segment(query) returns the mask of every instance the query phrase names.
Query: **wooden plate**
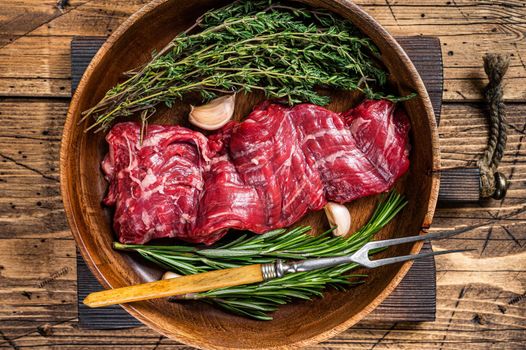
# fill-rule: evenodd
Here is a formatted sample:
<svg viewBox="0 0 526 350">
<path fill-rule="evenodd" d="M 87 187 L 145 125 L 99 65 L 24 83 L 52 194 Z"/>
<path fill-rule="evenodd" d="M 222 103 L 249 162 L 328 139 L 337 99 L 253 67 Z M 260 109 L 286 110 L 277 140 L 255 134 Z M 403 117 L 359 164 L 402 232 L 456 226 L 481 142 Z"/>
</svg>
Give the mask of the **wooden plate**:
<svg viewBox="0 0 526 350">
<path fill-rule="evenodd" d="M 109 38 L 88 67 L 72 100 L 64 130 L 61 152 L 61 187 L 65 209 L 71 229 L 81 252 L 88 265 L 99 281 L 107 288 L 115 288 L 159 278 L 160 272 L 135 256 L 114 251 L 111 247 L 114 237 L 111 227 L 111 213 L 100 204 L 107 187 L 100 169 L 100 163 L 107 150 L 103 134 L 84 133 L 87 124 L 78 124 L 81 112 L 92 106 L 122 77 L 122 73 L 148 61 L 153 49 L 160 49 L 179 32 L 190 26 L 195 19 L 207 10 L 224 5 L 224 0 L 198 0 L 188 1 L 154 0 L 131 17 Z M 291 348 L 315 343 L 333 336 L 358 322 L 384 300 L 393 290 L 409 269 L 410 262 L 369 271 L 366 283 L 345 292 L 328 291 L 323 299 L 294 303 L 281 308 L 270 322 L 256 321 L 232 315 L 202 303 L 174 304 L 159 300 L 124 305 L 125 309 L 144 323 L 161 333 L 187 344 L 203 348 L 226 349 Z M 394 87 L 401 95 L 416 91 L 420 96 L 404 104 L 412 125 L 411 139 L 412 145 L 410 172 L 397 183 L 397 188 L 405 194 L 410 204 L 380 235 L 380 239 L 417 234 L 431 224 L 437 196 L 439 182 L 437 170 L 439 166 L 438 139 L 431 103 L 420 77 L 410 61 L 398 44 L 378 23 L 350 1 L 340 0 L 307 0 L 308 4 L 329 9 L 349 19 L 374 41 L 382 52 L 383 62 L 391 74 Z M 354 229 L 361 226 L 371 214 L 374 205 L 380 199 L 376 196 L 356 201 L 349 205 L 352 212 Z M 160 110 L 154 122 L 184 123 L 188 107 L 181 104 L 170 110 Z M 241 119 L 261 97 L 252 95 L 240 98 L 236 106 L 236 117 Z M 348 108 L 355 102 L 352 94 L 337 93 L 329 108 L 338 111 Z M 303 222 L 320 229 L 327 224 L 321 213 L 310 213 Z M 421 243 L 393 248 L 388 254 L 418 253 Z"/>
</svg>

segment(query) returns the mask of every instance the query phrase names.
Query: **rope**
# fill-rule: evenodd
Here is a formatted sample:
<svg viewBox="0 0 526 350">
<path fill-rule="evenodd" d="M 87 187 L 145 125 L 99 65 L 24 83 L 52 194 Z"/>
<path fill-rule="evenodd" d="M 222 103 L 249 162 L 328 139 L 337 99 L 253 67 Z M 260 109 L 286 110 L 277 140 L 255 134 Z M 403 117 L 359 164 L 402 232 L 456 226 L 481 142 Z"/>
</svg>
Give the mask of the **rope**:
<svg viewBox="0 0 526 350">
<path fill-rule="evenodd" d="M 69 5 L 69 0 L 58 0 L 56 4 L 56 6 L 59 10 L 63 12 L 68 5 Z"/>
<path fill-rule="evenodd" d="M 495 173 L 504 153 L 507 139 L 507 126 L 505 106 L 502 101 L 503 93 L 502 81 L 509 66 L 509 57 L 497 54 L 486 54 L 484 58 L 484 68 L 489 80 L 484 92 L 489 108 L 489 116 L 490 132 L 488 146 L 484 154 L 478 162 L 481 175 L 481 197 L 486 198 L 490 197 L 495 193 L 496 189 Z"/>
</svg>

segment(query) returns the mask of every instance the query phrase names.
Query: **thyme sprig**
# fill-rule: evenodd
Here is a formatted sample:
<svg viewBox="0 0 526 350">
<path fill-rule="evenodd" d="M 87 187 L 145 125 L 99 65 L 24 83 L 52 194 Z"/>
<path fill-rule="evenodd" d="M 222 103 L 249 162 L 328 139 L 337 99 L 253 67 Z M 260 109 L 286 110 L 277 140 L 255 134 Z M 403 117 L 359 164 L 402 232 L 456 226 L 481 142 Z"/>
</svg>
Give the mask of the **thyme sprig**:
<svg viewBox="0 0 526 350">
<path fill-rule="evenodd" d="M 348 255 L 356 251 L 369 241 L 381 229 L 387 225 L 406 204 L 402 196 L 392 191 L 385 201 L 379 204 L 367 224 L 349 237 L 332 237 L 329 230 L 317 236 L 309 235 L 311 227 L 298 227 L 288 231 L 284 229 L 274 230 L 262 235 L 247 236 L 243 235 L 236 240 L 209 248 L 198 248 L 191 246 L 157 246 L 114 243 L 115 249 L 135 251 L 148 260 L 167 269 L 185 275 L 220 269 L 259 263 L 270 263 L 278 258 L 292 260 Z M 322 296 L 322 292 L 328 285 L 340 289 L 359 282 L 355 277 L 364 277 L 364 275 L 347 275 L 357 264 L 346 264 L 330 268 L 293 274 L 258 284 L 218 289 L 205 292 L 181 296 L 177 299 L 204 300 L 232 312 L 260 320 L 271 320 L 272 316 L 268 313 L 276 310 L 281 305 L 288 303 L 294 299 L 310 299 L 316 296 Z"/>
<path fill-rule="evenodd" d="M 219 9 L 207 12 L 197 20 L 196 24 L 176 37 L 145 66 L 131 73 L 130 78 L 111 89 L 97 105 L 83 113 L 85 118 L 93 115 L 97 121 L 89 128 L 106 129 L 115 118 L 146 110 L 152 110 L 161 103 L 169 107 L 189 93 L 198 92 L 204 102 L 224 93 L 262 91 L 267 98 L 286 98 L 290 104 L 305 101 L 323 106 L 329 102 L 329 97 L 316 93 L 316 87 L 327 87 L 344 90 L 361 90 L 370 98 L 386 97 L 395 98 L 373 91 L 371 83 L 382 87 L 386 82 L 387 73 L 374 63 L 379 54 L 371 40 L 364 37 L 351 23 L 323 10 L 291 7 L 268 1 L 249 1 L 243 0 Z"/>
</svg>

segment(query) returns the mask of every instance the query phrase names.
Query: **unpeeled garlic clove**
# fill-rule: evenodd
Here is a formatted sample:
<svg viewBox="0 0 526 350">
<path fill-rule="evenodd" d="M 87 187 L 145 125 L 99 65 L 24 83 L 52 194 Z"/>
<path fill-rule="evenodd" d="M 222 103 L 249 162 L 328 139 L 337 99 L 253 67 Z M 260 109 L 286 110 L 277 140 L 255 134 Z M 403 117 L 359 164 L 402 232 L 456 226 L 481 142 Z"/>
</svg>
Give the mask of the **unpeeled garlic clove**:
<svg viewBox="0 0 526 350">
<path fill-rule="evenodd" d="M 348 234 L 351 228 L 351 216 L 349 211 L 345 205 L 340 204 L 332 202 L 328 202 L 324 208 L 327 218 L 331 227 L 332 228 L 336 227 L 333 233 L 336 236 L 344 236 Z"/>
<path fill-rule="evenodd" d="M 181 277 L 182 276 L 178 274 L 170 271 L 167 271 L 162 275 L 161 280 L 170 279 Z"/>
<path fill-rule="evenodd" d="M 191 110 L 189 116 L 190 123 L 205 130 L 216 130 L 220 128 L 230 121 L 234 112 L 235 100 L 235 94 L 220 97 L 215 99 L 204 105 L 198 106 L 191 106 Z"/>
</svg>

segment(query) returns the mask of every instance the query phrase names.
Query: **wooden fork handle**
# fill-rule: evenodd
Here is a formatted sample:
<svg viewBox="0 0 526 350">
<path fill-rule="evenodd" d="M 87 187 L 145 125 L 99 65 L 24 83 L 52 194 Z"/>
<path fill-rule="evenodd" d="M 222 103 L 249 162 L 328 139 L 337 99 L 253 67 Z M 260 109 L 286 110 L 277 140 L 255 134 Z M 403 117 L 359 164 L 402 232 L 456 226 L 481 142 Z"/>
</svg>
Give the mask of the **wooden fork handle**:
<svg viewBox="0 0 526 350">
<path fill-rule="evenodd" d="M 163 280 L 114 289 L 91 293 L 84 299 L 83 303 L 88 306 L 93 308 L 132 302 L 192 293 L 202 292 L 214 289 L 253 283 L 264 281 L 261 268 L 261 264 L 256 264 L 247 266 L 235 268 L 212 271 L 198 274 Z"/>
</svg>

